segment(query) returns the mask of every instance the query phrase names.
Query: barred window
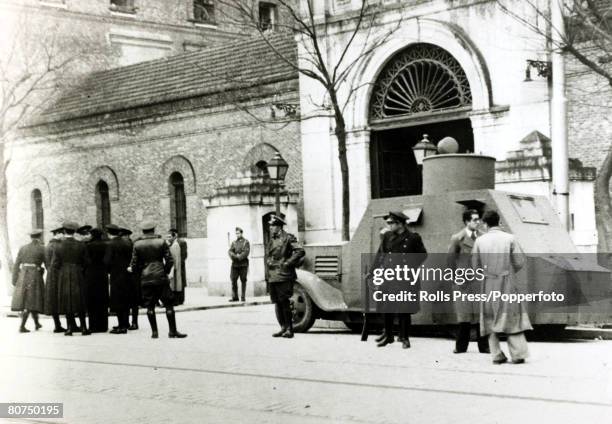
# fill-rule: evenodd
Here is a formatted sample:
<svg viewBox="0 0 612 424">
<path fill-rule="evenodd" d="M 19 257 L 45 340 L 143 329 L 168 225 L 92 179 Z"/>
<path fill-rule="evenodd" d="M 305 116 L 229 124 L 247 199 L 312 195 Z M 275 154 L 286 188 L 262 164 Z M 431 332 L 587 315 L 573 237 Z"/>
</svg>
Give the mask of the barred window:
<svg viewBox="0 0 612 424">
<path fill-rule="evenodd" d="M 259 2 L 259 26 L 262 31 L 273 30 L 276 23 L 276 5 L 270 3 L 264 2 Z"/>
<path fill-rule="evenodd" d="M 214 0 L 194 0 L 194 19 L 196 22 L 207 23 L 214 23 Z"/>
<path fill-rule="evenodd" d="M 41 191 L 38 189 L 34 189 L 31 193 L 31 199 L 32 221 L 32 228 L 37 229 L 44 229 L 44 215 L 42 195 Z"/>
<path fill-rule="evenodd" d="M 98 227 L 103 228 L 107 225 L 111 223 L 111 207 L 110 202 L 109 189 L 108 185 L 104 180 L 100 180 L 96 185 L 96 197 L 97 219 L 97 223 Z"/>
<path fill-rule="evenodd" d="M 183 176 L 178 172 L 174 172 L 169 176 L 170 194 L 170 215 L 171 221 L 170 223 L 171 227 L 176 228 L 180 237 L 187 237 L 187 221 L 186 200 Z"/>
</svg>

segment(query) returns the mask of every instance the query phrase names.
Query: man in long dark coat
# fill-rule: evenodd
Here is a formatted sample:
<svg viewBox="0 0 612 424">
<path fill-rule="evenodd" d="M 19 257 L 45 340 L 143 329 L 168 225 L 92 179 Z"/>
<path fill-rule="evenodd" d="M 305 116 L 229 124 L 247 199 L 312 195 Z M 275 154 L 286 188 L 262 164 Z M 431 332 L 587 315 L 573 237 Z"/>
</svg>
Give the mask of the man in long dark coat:
<svg viewBox="0 0 612 424">
<path fill-rule="evenodd" d="M 408 217 L 400 211 L 391 211 L 384 218 L 390 230 L 383 234 L 380 246 L 377 255 L 376 263 L 380 263 L 391 260 L 391 269 L 397 265 L 408 265 L 414 268 L 420 266 L 427 256 L 427 252 L 425 247 L 419 234 L 411 231 L 407 227 L 407 223 Z M 386 345 L 394 342 L 393 327 L 394 318 L 396 314 L 388 312 L 384 314 L 384 332 L 377 340 L 379 348 Z M 410 348 L 409 333 L 411 322 L 411 313 L 397 313 L 400 326 L 399 340 L 402 341 L 403 348 Z M 408 287 L 418 293 L 418 286 Z M 390 254 L 398 254 L 398 256 L 390 256 Z"/>
<path fill-rule="evenodd" d="M 284 231 L 283 227 L 286 223 L 281 217 L 272 216 L 269 222 L 271 235 L 268 245 L 266 260 L 267 268 L 266 280 L 269 284 L 271 301 L 275 303 L 276 313 L 281 327 L 280 331 L 274 333 L 273 337 L 293 338 L 293 319 L 290 301 L 293 294 L 293 288 L 297 278 L 295 268 L 305 255 L 305 251 L 299 243 L 295 236 Z"/>
<path fill-rule="evenodd" d="M 118 326 L 112 329 L 109 333 L 118 334 L 126 334 L 129 328 L 129 316 L 133 293 L 133 276 L 128 270 L 132 255 L 132 243 L 121 236 L 121 229 L 115 225 L 111 224 L 106 227 L 110 238 L 107 244 L 104 259 L 105 264 L 110 275 L 110 286 L 111 290 L 110 303 L 111 311 L 116 313 L 118 321 Z"/>
<path fill-rule="evenodd" d="M 71 222 L 67 222 L 62 225 L 65 234 L 65 238 L 59 245 L 55 252 L 52 262 L 52 267 L 57 274 L 59 293 L 59 311 L 67 316 L 68 329 L 64 334 L 70 337 L 75 329 L 73 324 L 75 315 L 79 316 L 81 335 L 90 335 L 85 319 L 86 311 L 85 285 L 84 272 L 90 261 L 88 255 L 87 248 L 85 244 L 74 239 L 74 234 L 78 228 L 78 224 Z"/>
<path fill-rule="evenodd" d="M 87 286 L 86 294 L 87 298 L 87 307 L 89 318 L 89 330 L 92 332 L 106 332 L 108 329 L 109 286 L 107 270 L 104 261 L 104 257 L 106 250 L 106 241 L 102 239 L 103 231 L 97 227 L 89 231 L 91 239 L 86 242 L 87 249 L 90 260 L 90 264 L 85 271 L 85 279 Z"/>
<path fill-rule="evenodd" d="M 142 292 L 143 304 L 147 309 L 147 315 L 152 331 L 152 338 L 158 338 L 158 331 L 155 313 L 155 307 L 160 300 L 164 305 L 169 326 L 169 338 L 183 338 L 188 335 L 177 332 L 174 307 L 174 299 L 168 277 L 173 265 L 173 261 L 167 244 L 160 236 L 155 234 L 155 224 L 146 221 L 142 226 L 143 235 L 134 244 L 129 270 L 139 276 Z"/>
<path fill-rule="evenodd" d="M 15 287 L 12 299 L 11 308 L 14 311 L 22 311 L 20 328 L 20 332 L 24 333 L 29 332 L 25 326 L 28 317 L 30 312 L 34 320 L 36 331 L 41 327 L 38 318 L 38 313 L 43 311 L 44 284 L 43 280 L 44 266 L 46 268 L 44 247 L 41 241 L 43 230 L 37 229 L 30 232 L 31 242 L 20 248 L 14 266 L 12 282 Z"/>
<path fill-rule="evenodd" d="M 55 326 L 54 333 L 63 333 L 67 330 L 61 326 L 59 312 L 59 291 L 57 279 L 57 273 L 51 266 L 54 253 L 64 236 L 62 227 L 51 230 L 53 237 L 49 242 L 45 248 L 45 256 L 47 267 L 44 301 L 44 314 L 52 316 Z"/>
<path fill-rule="evenodd" d="M 232 286 L 232 297 L 229 301 L 238 301 L 238 287 L 237 283 L 239 277 L 241 281 L 241 295 L 240 300 L 244 303 L 245 298 L 249 261 L 248 257 L 250 252 L 250 245 L 248 240 L 243 237 L 243 229 L 237 226 L 235 229 L 236 236 L 236 240 L 233 241 L 228 251 L 228 254 L 232 262 L 230 272 L 230 278 Z"/>
</svg>

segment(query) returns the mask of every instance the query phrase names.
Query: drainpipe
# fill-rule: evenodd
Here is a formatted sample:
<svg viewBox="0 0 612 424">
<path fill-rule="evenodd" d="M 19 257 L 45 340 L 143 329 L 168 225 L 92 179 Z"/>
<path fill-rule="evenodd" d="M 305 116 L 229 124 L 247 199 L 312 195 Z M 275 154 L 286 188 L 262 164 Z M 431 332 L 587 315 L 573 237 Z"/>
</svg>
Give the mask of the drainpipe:
<svg viewBox="0 0 612 424">
<path fill-rule="evenodd" d="M 563 0 L 551 0 L 552 48 L 552 96 L 551 109 L 552 165 L 553 199 L 560 220 L 565 229 L 569 232 L 569 165 L 567 131 L 567 100 L 565 96 L 565 64 L 563 55 L 560 48 L 564 44 L 565 34 L 565 29 L 563 15 Z"/>
</svg>

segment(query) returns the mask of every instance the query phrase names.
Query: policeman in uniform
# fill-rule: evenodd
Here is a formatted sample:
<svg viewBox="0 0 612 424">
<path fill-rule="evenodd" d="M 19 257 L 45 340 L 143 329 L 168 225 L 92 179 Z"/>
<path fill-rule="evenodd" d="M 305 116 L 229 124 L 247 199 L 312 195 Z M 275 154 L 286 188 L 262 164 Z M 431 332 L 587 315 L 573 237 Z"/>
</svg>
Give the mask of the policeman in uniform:
<svg viewBox="0 0 612 424">
<path fill-rule="evenodd" d="M 129 316 L 133 286 L 132 274 L 127 271 L 132 257 L 132 243 L 121 236 L 121 230 L 117 225 L 109 224 L 106 227 L 110 239 L 107 244 L 104 257 L 104 262 L 107 270 L 110 275 L 110 303 L 111 311 L 115 312 L 118 320 L 118 326 L 113 328 L 109 333 L 116 334 L 126 334 L 129 327 Z"/>
<path fill-rule="evenodd" d="M 228 254 L 232 262 L 230 273 L 230 278 L 232 286 L 232 298 L 229 300 L 233 302 L 238 301 L 238 288 L 237 283 L 239 277 L 241 281 L 241 301 L 244 302 L 245 298 L 247 278 L 249 262 L 248 258 L 250 251 L 250 245 L 248 240 L 243 237 L 243 230 L 239 227 L 235 227 L 236 240 L 231 243 L 231 244 Z"/>
<path fill-rule="evenodd" d="M 386 254 L 408 254 L 400 260 L 406 264 L 414 268 L 420 266 L 427 256 L 427 252 L 419 234 L 411 231 L 407 227 L 407 222 L 408 218 L 402 211 L 390 211 L 384 218 L 389 228 L 382 236 L 381 244 L 377 253 L 377 263 L 381 263 Z M 382 347 L 386 345 L 394 342 L 393 329 L 394 318 L 396 314 L 392 313 L 384 313 L 384 333 L 377 339 L 378 347 Z M 403 348 L 410 348 L 409 334 L 409 330 L 411 323 L 411 313 L 399 313 L 398 316 L 400 327 L 399 339 L 402 341 Z"/>
<path fill-rule="evenodd" d="M 172 268 L 173 262 L 167 243 L 160 236 L 155 234 L 155 223 L 145 221 L 142 225 L 143 236 L 135 241 L 129 270 L 139 277 L 142 291 L 143 303 L 147 310 L 147 315 L 152 331 L 152 338 L 158 338 L 158 331 L 155 313 L 155 306 L 160 299 L 166 310 L 166 314 L 169 326 L 169 338 L 183 338 L 188 336 L 177 331 L 176 326 L 173 292 L 170 287 L 168 275 Z"/>
<path fill-rule="evenodd" d="M 21 322 L 19 332 L 24 333 L 30 332 L 25 326 L 28 317 L 31 312 L 35 324 L 36 331 L 41 328 L 38 318 L 38 313 L 43 311 L 43 304 L 44 288 L 43 275 L 44 271 L 43 266 L 48 267 L 45 263 L 45 251 L 41 239 L 43 231 L 39 229 L 35 229 L 30 233 L 31 241 L 30 243 L 21 247 L 18 253 L 14 266 L 12 282 L 15 287 L 11 305 L 11 311 L 22 311 Z"/>
<path fill-rule="evenodd" d="M 268 245 L 266 261 L 267 265 L 267 276 L 266 280 L 269 284 L 271 301 L 275 304 L 276 314 L 279 319 L 281 330 L 273 334 L 274 337 L 294 338 L 290 300 L 293 294 L 293 287 L 297 277 L 295 269 L 305 255 L 305 251 L 298 242 L 295 236 L 284 231 L 283 226 L 287 224 L 283 219 L 277 216 L 272 216 L 269 222 L 271 235 Z"/>
<path fill-rule="evenodd" d="M 47 267 L 44 301 L 44 314 L 52 316 L 54 323 L 54 333 L 63 333 L 67 330 L 61 326 L 58 304 L 58 291 L 57 274 L 51 266 L 52 261 L 55 250 L 59 245 L 64 236 L 63 229 L 60 227 L 51 231 L 53 237 L 49 242 L 45 248 L 45 259 Z"/>
<path fill-rule="evenodd" d="M 62 225 L 65 235 L 65 239 L 61 242 L 56 250 L 52 260 L 52 268 L 57 274 L 59 293 L 59 312 L 65 314 L 67 320 L 68 328 L 64 335 L 71 336 L 76 330 L 74 324 L 74 314 L 79 316 L 81 334 L 85 336 L 90 334 L 85 321 L 86 309 L 85 287 L 84 272 L 90 262 L 86 244 L 75 240 L 74 236 L 78 228 L 78 224 L 74 222 L 66 222 Z"/>
</svg>

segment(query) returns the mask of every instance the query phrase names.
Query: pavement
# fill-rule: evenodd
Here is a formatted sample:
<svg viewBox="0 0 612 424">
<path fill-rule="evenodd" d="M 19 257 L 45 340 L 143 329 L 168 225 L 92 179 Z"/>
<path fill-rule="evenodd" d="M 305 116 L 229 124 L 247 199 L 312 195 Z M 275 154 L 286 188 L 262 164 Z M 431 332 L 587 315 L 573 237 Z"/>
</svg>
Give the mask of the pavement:
<svg viewBox="0 0 612 424">
<path fill-rule="evenodd" d="M 193 287 L 187 287 L 185 294 L 185 303 L 174 308 L 178 312 L 203 310 L 220 308 L 250 306 L 266 304 L 271 303 L 268 295 L 263 296 L 247 297 L 245 302 L 229 302 L 229 297 L 221 296 L 209 296 L 207 288 Z M 17 317 L 19 313 L 10 311 L 11 297 L 4 295 L 0 297 L 0 316 Z M 140 315 L 146 314 L 146 309 L 140 308 Z M 157 308 L 157 313 L 164 313 L 164 308 Z"/>
<path fill-rule="evenodd" d="M 6 422 L 119 423 L 399 423 L 487 423 L 549 423 L 608 422 L 612 409 L 612 340 L 568 340 L 561 342 L 530 342 L 531 355 L 526 364 L 492 365 L 490 355 L 478 354 L 473 343 L 466 354 L 452 355 L 453 341 L 440 338 L 412 337 L 412 349 L 402 349 L 398 342 L 378 349 L 372 338 L 366 344 L 349 331 L 316 326 L 307 333 L 298 335 L 293 339 L 278 339 L 270 336 L 278 328 L 272 304 L 191 311 L 177 315 L 178 329 L 189 334 L 186 339 L 168 339 L 166 319 L 158 318 L 161 338 L 151 340 L 147 322 L 138 330 L 125 335 L 100 334 L 68 337 L 52 334 L 52 321 L 44 318 L 42 331 L 18 334 L 16 319 L 0 318 L 0 402 L 64 402 L 64 418 L 57 420 L 15 420 Z"/>
</svg>

